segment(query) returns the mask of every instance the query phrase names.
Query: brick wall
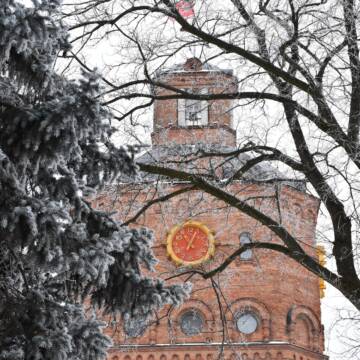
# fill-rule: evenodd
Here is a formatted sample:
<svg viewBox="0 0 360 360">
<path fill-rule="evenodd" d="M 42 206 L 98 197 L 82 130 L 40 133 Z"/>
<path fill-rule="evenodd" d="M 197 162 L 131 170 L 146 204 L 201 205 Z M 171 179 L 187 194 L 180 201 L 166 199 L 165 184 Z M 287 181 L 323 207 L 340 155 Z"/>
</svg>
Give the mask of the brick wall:
<svg viewBox="0 0 360 360">
<path fill-rule="evenodd" d="M 124 345 L 138 344 L 147 345 L 152 344 L 221 343 L 224 335 L 226 342 L 237 343 L 268 343 L 266 350 L 273 355 L 271 342 L 282 342 L 299 346 L 315 353 L 314 357 L 307 355 L 306 359 L 320 359 L 323 351 L 323 333 L 320 321 L 320 304 L 318 279 L 302 267 L 286 256 L 267 250 L 256 249 L 251 260 L 236 260 L 215 279 L 222 292 L 221 309 L 210 280 L 204 280 L 198 276 L 192 277 L 193 287 L 192 298 L 179 309 L 164 309 L 159 315 L 160 321 L 151 325 L 140 338 L 127 338 L 118 325 L 108 328 L 108 334 L 114 334 L 115 344 Z M 246 215 L 199 191 L 192 191 L 163 203 L 152 206 L 139 218 L 134 226 L 146 226 L 154 230 L 156 240 L 153 249 L 159 261 L 156 275 L 165 278 L 173 275 L 179 268 L 168 258 L 166 250 L 166 236 L 171 227 L 190 218 L 202 222 L 216 233 L 216 249 L 215 258 L 200 267 L 204 270 L 210 270 L 218 265 L 239 246 L 239 233 L 250 232 L 253 241 L 281 242 L 269 229 Z M 239 182 L 230 186 L 228 190 L 242 199 L 256 198 L 252 204 L 281 222 L 291 233 L 302 241 L 303 248 L 311 255 L 316 256 L 314 237 L 319 200 L 283 184 L 279 189 L 280 213 L 271 196 L 275 190 L 274 185 L 243 184 Z M 110 187 L 97 201 L 101 208 L 108 210 L 118 210 L 118 217 L 124 220 L 130 218 L 150 199 L 178 189 L 181 185 L 162 184 L 159 189 L 141 187 L 131 192 L 131 186 Z M 205 318 L 205 327 L 203 333 L 193 336 L 184 335 L 180 330 L 179 321 L 182 311 L 188 308 L 198 309 Z M 257 330 L 252 335 L 244 335 L 237 330 L 234 321 L 234 314 L 245 308 L 253 310 L 259 316 L 260 322 Z M 225 324 L 221 320 L 221 310 L 224 314 Z M 177 283 L 185 277 L 172 280 Z"/>
</svg>

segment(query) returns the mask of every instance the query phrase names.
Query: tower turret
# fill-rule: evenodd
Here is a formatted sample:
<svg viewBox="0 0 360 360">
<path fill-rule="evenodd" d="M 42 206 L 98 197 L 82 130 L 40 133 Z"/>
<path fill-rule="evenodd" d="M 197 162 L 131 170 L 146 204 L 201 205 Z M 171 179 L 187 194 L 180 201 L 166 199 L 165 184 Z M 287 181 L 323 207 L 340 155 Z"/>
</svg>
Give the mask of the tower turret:
<svg viewBox="0 0 360 360">
<path fill-rule="evenodd" d="M 205 101 L 190 99 L 167 99 L 165 100 L 156 100 L 154 104 L 154 130 L 152 134 L 152 145 L 192 144 L 201 142 L 211 144 L 221 144 L 235 147 L 236 141 L 236 134 L 232 122 L 232 99 L 226 99 Z M 237 91 L 237 79 L 230 70 L 223 70 L 217 67 L 202 62 L 196 58 L 190 58 L 186 62 L 162 71 L 158 75 L 158 81 L 175 88 L 184 90 L 190 93 L 203 94 L 212 94 L 233 93 Z M 175 94 L 172 90 L 159 87 L 155 87 L 155 94 L 162 97 Z"/>
</svg>

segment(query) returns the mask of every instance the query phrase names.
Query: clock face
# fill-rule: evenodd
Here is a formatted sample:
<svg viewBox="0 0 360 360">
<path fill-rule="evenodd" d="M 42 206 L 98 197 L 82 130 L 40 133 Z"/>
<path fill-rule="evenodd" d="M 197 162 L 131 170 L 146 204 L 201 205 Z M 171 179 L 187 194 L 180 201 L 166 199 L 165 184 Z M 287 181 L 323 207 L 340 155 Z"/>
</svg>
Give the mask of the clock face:
<svg viewBox="0 0 360 360">
<path fill-rule="evenodd" d="M 214 253 L 214 237 L 211 231 L 202 223 L 194 221 L 188 221 L 182 225 L 178 225 L 172 228 L 167 238 L 167 249 L 170 256 L 176 263 L 184 265 L 194 265 L 199 264 L 209 259 Z"/>
</svg>

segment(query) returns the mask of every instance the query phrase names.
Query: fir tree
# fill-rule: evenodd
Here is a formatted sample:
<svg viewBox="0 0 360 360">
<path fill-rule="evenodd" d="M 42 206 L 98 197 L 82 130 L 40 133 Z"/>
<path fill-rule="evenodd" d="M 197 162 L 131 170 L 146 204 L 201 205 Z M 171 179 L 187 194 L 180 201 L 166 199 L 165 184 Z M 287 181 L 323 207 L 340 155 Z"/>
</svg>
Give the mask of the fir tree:
<svg viewBox="0 0 360 360">
<path fill-rule="evenodd" d="M 107 311 L 117 314 L 129 324 L 138 318 L 144 321 L 165 303 L 178 304 L 187 294 L 187 288 L 178 286 L 167 287 L 161 281 L 141 276 L 140 267 L 152 269 L 155 262 L 151 249 L 152 233 L 146 229 L 129 229 L 121 226 L 106 213 L 95 210 L 87 200 L 90 194 L 106 183 L 116 180 L 120 174 L 135 175 L 136 169 L 133 160 L 136 148 L 115 146 L 109 140 L 114 130 L 110 125 L 112 115 L 95 99 L 99 91 L 98 75 L 91 73 L 84 74 L 80 80 L 72 81 L 54 73 L 54 64 L 57 54 L 70 49 L 65 29 L 56 18 L 59 5 L 57 0 L 33 0 L 33 7 L 27 7 L 14 0 L 1 0 L 0 5 L 0 359 L 13 360 L 27 359 L 32 360 L 103 359 L 110 340 L 101 333 L 103 323 L 84 311 L 82 301 L 87 297 Z"/>
</svg>

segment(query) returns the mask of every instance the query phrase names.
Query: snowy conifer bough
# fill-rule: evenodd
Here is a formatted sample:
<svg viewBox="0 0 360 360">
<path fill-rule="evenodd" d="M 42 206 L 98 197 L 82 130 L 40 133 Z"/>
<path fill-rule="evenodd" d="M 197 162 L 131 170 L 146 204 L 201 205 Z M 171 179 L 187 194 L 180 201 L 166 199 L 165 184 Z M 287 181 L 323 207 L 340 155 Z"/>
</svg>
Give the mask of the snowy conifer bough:
<svg viewBox="0 0 360 360">
<path fill-rule="evenodd" d="M 57 19 L 58 0 L 33 1 L 33 7 L 26 7 L 15 0 L 1 0 L 0 5 L 0 315 L 0 360 L 43 359 L 55 360 L 76 359 L 104 359 L 110 340 L 100 332 L 103 325 L 93 314 L 85 312 L 82 302 L 85 297 L 105 307 L 107 311 L 125 318 L 129 322 L 138 317 L 145 320 L 157 309 L 166 303 L 177 304 L 187 295 L 188 288 L 178 286 L 167 287 L 157 280 L 143 277 L 140 272 L 141 265 L 152 270 L 155 260 L 151 251 L 152 233 L 146 229 L 133 230 L 120 226 L 105 213 L 94 210 L 86 199 L 93 190 L 123 174 L 134 175 L 136 171 L 133 160 L 135 149 L 113 146 L 108 140 L 113 131 L 110 125 L 111 114 L 104 110 L 96 98 L 99 91 L 98 75 L 84 73 L 80 80 L 72 81 L 56 74 L 53 69 L 57 55 L 70 49 L 66 32 Z"/>
</svg>

